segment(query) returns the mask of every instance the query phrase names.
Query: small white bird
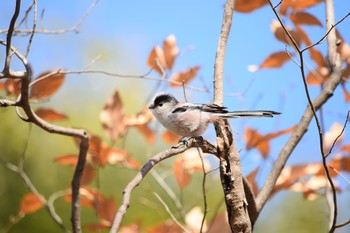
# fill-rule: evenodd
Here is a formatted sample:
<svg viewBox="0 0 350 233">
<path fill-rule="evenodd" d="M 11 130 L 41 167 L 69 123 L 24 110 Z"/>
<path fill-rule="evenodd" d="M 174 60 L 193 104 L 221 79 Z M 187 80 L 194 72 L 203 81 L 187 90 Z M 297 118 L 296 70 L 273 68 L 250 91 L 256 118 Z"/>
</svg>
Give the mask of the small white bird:
<svg viewBox="0 0 350 233">
<path fill-rule="evenodd" d="M 226 110 L 226 107 L 222 107 L 214 104 L 195 104 L 182 102 L 181 104 L 175 97 L 167 93 L 161 92 L 155 96 L 152 103 L 149 107 L 155 117 L 163 126 L 179 136 L 188 137 L 197 137 L 204 133 L 210 123 L 214 123 L 221 118 L 255 117 L 272 117 L 279 114 L 279 112 L 262 110 L 250 111 L 234 111 L 230 112 Z"/>
</svg>

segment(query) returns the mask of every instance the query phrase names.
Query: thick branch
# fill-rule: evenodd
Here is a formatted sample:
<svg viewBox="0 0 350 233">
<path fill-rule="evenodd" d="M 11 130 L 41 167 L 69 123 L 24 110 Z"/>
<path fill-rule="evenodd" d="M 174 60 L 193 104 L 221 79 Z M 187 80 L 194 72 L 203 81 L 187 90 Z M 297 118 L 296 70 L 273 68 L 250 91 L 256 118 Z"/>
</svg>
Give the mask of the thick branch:
<svg viewBox="0 0 350 233">
<path fill-rule="evenodd" d="M 139 185 L 147 174 L 148 174 L 155 165 L 164 160 L 178 154 L 182 153 L 188 149 L 194 147 L 200 147 L 204 153 L 208 153 L 215 154 L 217 153 L 215 146 L 204 140 L 200 138 L 190 138 L 185 145 L 185 143 L 180 143 L 176 146 L 159 153 L 151 158 L 141 169 L 137 174 L 132 181 L 131 180 L 125 189 L 124 188 L 122 202 L 116 214 L 114 219 L 113 224 L 110 230 L 110 233 L 114 233 L 118 232 L 122 220 L 130 204 L 131 193 L 135 187 Z"/>
</svg>

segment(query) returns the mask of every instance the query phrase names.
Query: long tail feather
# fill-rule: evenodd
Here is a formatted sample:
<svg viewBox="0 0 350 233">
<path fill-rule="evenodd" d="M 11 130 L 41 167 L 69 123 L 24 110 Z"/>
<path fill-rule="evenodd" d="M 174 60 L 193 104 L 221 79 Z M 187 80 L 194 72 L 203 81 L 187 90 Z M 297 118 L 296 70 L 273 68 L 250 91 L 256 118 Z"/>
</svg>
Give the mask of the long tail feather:
<svg viewBox="0 0 350 233">
<path fill-rule="evenodd" d="M 215 115 L 226 118 L 231 118 L 248 117 L 274 117 L 272 116 L 281 114 L 280 112 L 264 110 L 256 110 L 252 111 L 236 111 L 224 113 L 215 113 Z"/>
</svg>

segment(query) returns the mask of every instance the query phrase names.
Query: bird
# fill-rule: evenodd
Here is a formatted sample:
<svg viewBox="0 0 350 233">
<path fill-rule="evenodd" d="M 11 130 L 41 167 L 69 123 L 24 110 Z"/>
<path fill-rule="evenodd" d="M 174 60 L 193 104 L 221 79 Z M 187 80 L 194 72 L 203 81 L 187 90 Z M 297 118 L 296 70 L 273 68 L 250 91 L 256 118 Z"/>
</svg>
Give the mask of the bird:
<svg viewBox="0 0 350 233">
<path fill-rule="evenodd" d="M 241 111 L 228 111 L 226 107 L 221 106 L 214 104 L 197 104 L 184 102 L 180 102 L 171 94 L 165 92 L 161 92 L 156 94 L 148 108 L 149 108 L 157 120 L 166 128 L 177 135 L 184 137 L 199 137 L 205 132 L 209 124 L 214 123 L 220 119 L 246 117 L 272 117 L 281 114 L 280 112 L 265 110 Z"/>
</svg>

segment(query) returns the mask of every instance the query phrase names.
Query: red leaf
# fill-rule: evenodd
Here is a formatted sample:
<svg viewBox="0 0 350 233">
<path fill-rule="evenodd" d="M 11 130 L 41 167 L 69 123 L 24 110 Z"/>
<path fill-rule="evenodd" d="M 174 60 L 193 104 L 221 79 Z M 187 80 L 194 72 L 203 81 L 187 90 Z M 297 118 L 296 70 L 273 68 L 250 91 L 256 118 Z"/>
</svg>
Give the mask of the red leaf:
<svg viewBox="0 0 350 233">
<path fill-rule="evenodd" d="M 195 76 L 196 77 L 198 70 L 199 72 L 200 66 L 194 66 L 182 72 L 175 73 L 170 79 L 170 81 L 177 82 L 180 84 L 171 83 L 170 86 L 173 87 L 181 87 L 183 82 L 185 84 L 192 80 Z"/>
<path fill-rule="evenodd" d="M 290 60 L 290 59 L 289 55 L 285 52 L 281 52 L 283 51 L 279 52 L 276 52 L 267 57 L 262 63 L 259 67 L 260 69 L 265 68 L 276 68 L 280 67 L 285 63 Z"/>
<path fill-rule="evenodd" d="M 153 47 L 148 58 L 147 62 L 147 66 L 154 69 L 156 71 L 161 74 L 162 74 L 162 69 L 165 69 L 166 65 L 166 63 L 164 53 L 162 49 L 158 46 L 154 46 L 156 47 Z M 159 66 L 160 64 L 161 68 Z M 157 63 L 158 61 L 158 65 Z"/>
<path fill-rule="evenodd" d="M 81 182 L 80 180 L 82 186 L 85 185 L 86 185 L 92 182 L 96 176 L 96 174 L 95 170 L 91 165 L 87 163 L 84 168 L 83 173 L 81 180 Z"/>
<path fill-rule="evenodd" d="M 78 155 L 74 154 L 70 154 L 62 156 L 61 156 L 54 159 L 54 162 L 59 163 L 57 164 L 68 165 L 75 166 L 77 163 L 78 159 Z"/>
<path fill-rule="evenodd" d="M 168 130 L 166 130 L 162 135 L 163 141 L 169 144 L 178 143 L 180 138 L 181 137 L 177 135 Z"/>
<path fill-rule="evenodd" d="M 20 205 L 20 212 L 27 214 L 35 212 L 43 206 L 42 202 L 39 199 L 35 194 L 31 193 L 27 193 L 21 198 Z"/>
<path fill-rule="evenodd" d="M 235 6 L 234 10 L 238 12 L 247 13 L 248 13 L 260 8 L 268 3 L 266 0 L 236 0 Z"/>
<path fill-rule="evenodd" d="M 107 198 L 102 195 L 98 195 L 96 199 L 96 211 L 99 217 L 108 222 L 111 223 L 113 222 L 114 216 L 116 212 L 116 205 L 115 201 L 113 197 Z"/>
<path fill-rule="evenodd" d="M 191 176 L 187 170 L 184 165 L 184 161 L 181 157 L 180 159 L 177 159 L 174 164 L 174 172 L 176 180 L 180 188 L 180 189 L 184 189 L 189 183 L 191 179 Z"/>
<path fill-rule="evenodd" d="M 20 94 L 21 85 L 20 80 L 11 79 L 7 79 L 3 85 L 5 90 L 8 95 L 17 96 Z"/>
<path fill-rule="evenodd" d="M 59 113 L 51 109 L 45 108 L 40 108 L 35 111 L 36 115 L 37 115 L 41 118 L 47 121 L 52 121 L 63 120 L 67 119 L 67 116 L 65 114 Z"/>
<path fill-rule="evenodd" d="M 112 97 L 108 100 L 103 110 L 100 114 L 100 120 L 102 124 L 104 132 L 109 138 L 114 140 L 116 141 L 119 139 L 120 135 L 124 134 L 126 132 L 127 128 L 124 123 L 124 111 L 122 102 L 118 91 L 116 91 Z"/>
<path fill-rule="evenodd" d="M 305 12 L 295 12 L 290 15 L 290 20 L 294 22 L 296 24 L 313 25 L 322 27 L 322 24 L 316 17 L 309 13 Z"/>
<path fill-rule="evenodd" d="M 48 97 L 55 93 L 62 85 L 63 84 L 65 75 L 60 73 L 50 72 L 45 72 L 41 74 L 34 80 L 35 84 L 32 87 L 30 93 L 30 98 L 41 99 L 47 98 Z M 37 80 L 42 79 L 39 81 Z"/>
<path fill-rule="evenodd" d="M 176 45 L 176 39 L 174 35 L 169 35 L 167 39 L 163 41 L 163 50 L 166 64 L 168 69 L 171 70 L 172 70 L 174 62 L 176 57 L 179 53 L 179 50 Z"/>
</svg>

